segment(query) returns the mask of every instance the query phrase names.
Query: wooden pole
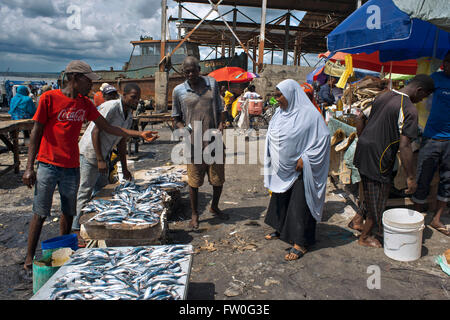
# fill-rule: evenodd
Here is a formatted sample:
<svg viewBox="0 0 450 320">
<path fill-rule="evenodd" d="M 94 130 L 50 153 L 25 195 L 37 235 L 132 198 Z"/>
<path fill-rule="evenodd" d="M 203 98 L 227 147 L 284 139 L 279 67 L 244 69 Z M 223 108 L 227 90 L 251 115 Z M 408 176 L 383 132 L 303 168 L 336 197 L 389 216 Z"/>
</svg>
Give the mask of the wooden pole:
<svg viewBox="0 0 450 320">
<path fill-rule="evenodd" d="M 182 13 L 182 9 L 181 2 L 179 2 L 178 5 L 178 18 L 179 22 L 178 31 L 178 39 L 181 39 L 181 25 Z"/>
<path fill-rule="evenodd" d="M 288 12 L 286 16 L 286 22 L 285 33 L 285 44 L 283 52 L 283 65 L 287 65 L 288 52 L 289 46 L 289 36 L 290 18 L 290 12 Z"/>
<path fill-rule="evenodd" d="M 237 15 L 237 11 L 238 11 L 236 7 L 233 10 L 233 31 L 236 32 Z M 232 40 L 231 51 L 231 57 L 233 57 L 235 53 L 235 48 L 236 40 L 233 36 Z"/>
<path fill-rule="evenodd" d="M 265 37 L 265 30 L 266 18 L 267 0 L 262 0 L 261 16 L 260 35 L 259 43 L 258 62 L 258 72 L 261 72 L 261 70 L 263 66 L 264 53 Z M 273 63 L 273 49 L 272 51 L 272 65 Z"/>
<path fill-rule="evenodd" d="M 221 44 L 221 49 L 222 47 L 221 53 L 221 57 L 223 58 L 227 57 L 225 55 L 225 37 L 223 31 L 221 35 L 222 36 L 221 41 L 222 39 Z"/>
<path fill-rule="evenodd" d="M 165 51 L 166 45 L 166 33 L 167 35 L 166 27 L 167 15 L 166 17 L 167 11 L 167 0 L 162 0 L 161 3 L 162 14 L 161 15 L 161 36 L 160 57 L 160 61 L 162 61 L 166 55 Z M 159 71 L 163 72 L 165 68 L 165 63 L 161 63 L 159 66 Z"/>
<path fill-rule="evenodd" d="M 256 35 L 253 39 L 253 62 L 254 60 L 253 67 L 253 72 L 256 73 L 256 69 L 257 67 L 256 63 L 257 59 L 256 55 L 257 47 L 257 39 Z"/>
</svg>

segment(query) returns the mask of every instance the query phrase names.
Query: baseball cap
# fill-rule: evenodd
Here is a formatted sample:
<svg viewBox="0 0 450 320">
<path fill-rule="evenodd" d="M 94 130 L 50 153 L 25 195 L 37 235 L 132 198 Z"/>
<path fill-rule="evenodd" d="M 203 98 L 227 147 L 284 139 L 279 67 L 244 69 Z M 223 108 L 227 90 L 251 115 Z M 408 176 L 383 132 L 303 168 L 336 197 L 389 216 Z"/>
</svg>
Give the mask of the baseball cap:
<svg viewBox="0 0 450 320">
<path fill-rule="evenodd" d="M 97 80 L 101 79 L 101 77 L 92 71 L 91 67 L 86 63 L 80 60 L 73 60 L 66 66 L 65 73 L 79 73 L 83 74 L 87 77 L 92 80 Z"/>
<path fill-rule="evenodd" d="M 117 90 L 114 86 L 110 85 L 107 86 L 102 90 L 103 94 L 108 94 L 113 92 L 117 92 Z"/>
</svg>

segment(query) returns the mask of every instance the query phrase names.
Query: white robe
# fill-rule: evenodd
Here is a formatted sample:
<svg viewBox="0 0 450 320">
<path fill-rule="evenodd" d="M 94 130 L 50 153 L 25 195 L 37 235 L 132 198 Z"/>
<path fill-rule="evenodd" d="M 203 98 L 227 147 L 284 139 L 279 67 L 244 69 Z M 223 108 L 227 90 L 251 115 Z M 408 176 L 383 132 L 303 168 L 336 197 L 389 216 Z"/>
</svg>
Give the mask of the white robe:
<svg viewBox="0 0 450 320">
<path fill-rule="evenodd" d="M 298 159 L 303 158 L 303 176 L 306 200 L 312 215 L 317 221 L 321 221 L 326 192 L 326 187 L 329 167 L 330 147 L 330 133 L 322 116 L 311 102 L 301 87 L 296 81 L 289 79 L 279 83 L 277 87 L 288 101 L 288 107 L 285 111 L 280 108 L 276 111 L 269 124 L 266 142 L 264 165 L 265 173 L 264 182 L 266 188 L 276 193 L 283 193 L 290 189 L 298 177 L 300 173 L 295 170 Z"/>
</svg>

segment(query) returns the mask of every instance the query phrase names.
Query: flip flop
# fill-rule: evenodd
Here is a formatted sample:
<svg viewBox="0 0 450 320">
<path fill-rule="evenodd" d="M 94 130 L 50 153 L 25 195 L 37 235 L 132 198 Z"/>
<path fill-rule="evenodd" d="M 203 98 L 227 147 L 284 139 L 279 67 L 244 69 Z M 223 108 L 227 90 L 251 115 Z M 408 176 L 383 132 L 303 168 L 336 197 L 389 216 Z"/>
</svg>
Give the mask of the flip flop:
<svg viewBox="0 0 450 320">
<path fill-rule="evenodd" d="M 295 254 L 297 257 L 293 259 L 290 259 L 285 256 L 285 260 L 288 261 L 292 261 L 297 260 L 304 256 L 305 253 L 301 252 L 303 251 L 298 250 L 293 247 L 289 250 L 289 254 Z"/>
<path fill-rule="evenodd" d="M 190 223 L 189 222 L 189 227 L 190 227 L 192 231 L 197 231 L 199 228 L 199 222 L 196 223 L 198 224 L 193 225 Z"/>
<path fill-rule="evenodd" d="M 447 236 L 450 236 L 450 231 L 445 227 L 436 227 L 430 224 L 430 228 L 431 227 L 437 231 Z"/>
<path fill-rule="evenodd" d="M 272 240 L 279 239 L 280 235 L 277 231 L 274 232 L 265 236 L 265 239 L 268 240 Z"/>
</svg>

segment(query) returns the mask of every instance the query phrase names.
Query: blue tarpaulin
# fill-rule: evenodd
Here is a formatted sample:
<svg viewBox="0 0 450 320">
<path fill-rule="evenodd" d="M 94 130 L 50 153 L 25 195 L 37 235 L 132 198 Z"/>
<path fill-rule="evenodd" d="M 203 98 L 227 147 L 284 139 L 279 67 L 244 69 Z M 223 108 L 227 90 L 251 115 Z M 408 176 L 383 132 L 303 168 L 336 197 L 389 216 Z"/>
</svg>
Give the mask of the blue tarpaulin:
<svg viewBox="0 0 450 320">
<path fill-rule="evenodd" d="M 399 61 L 424 57 L 435 57 L 441 60 L 450 49 L 450 33 L 440 29 L 428 22 L 415 18 L 411 19 L 409 15 L 401 10 L 390 0 L 370 0 L 350 15 L 327 36 L 327 44 L 329 52 L 338 52 L 357 53 L 364 52 L 368 54 L 380 50 L 380 61 L 384 62 L 393 61 Z"/>
</svg>

